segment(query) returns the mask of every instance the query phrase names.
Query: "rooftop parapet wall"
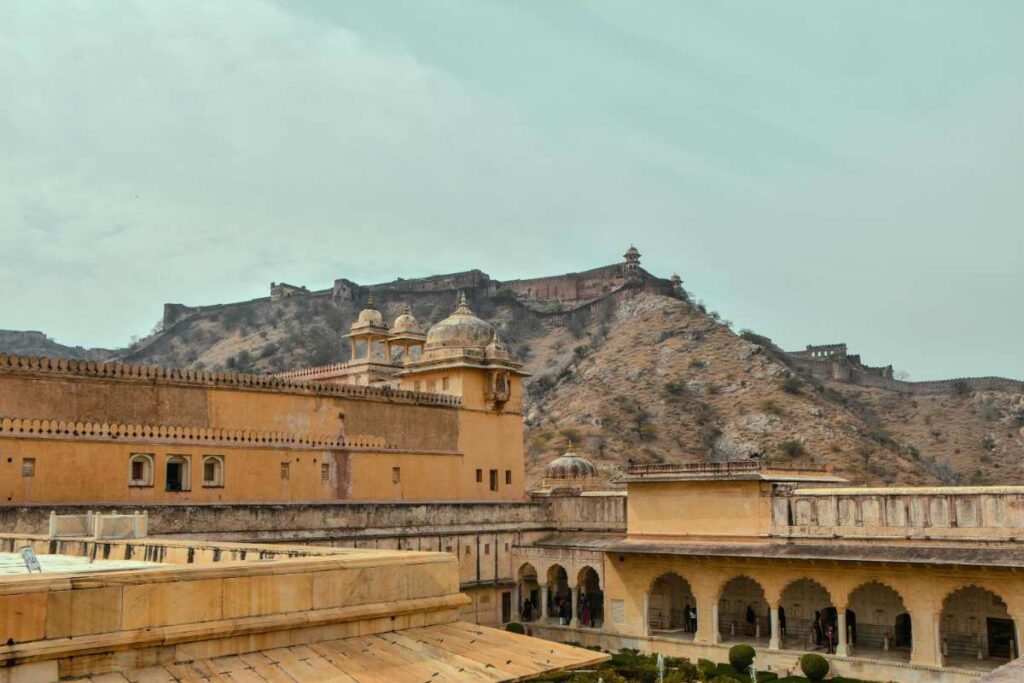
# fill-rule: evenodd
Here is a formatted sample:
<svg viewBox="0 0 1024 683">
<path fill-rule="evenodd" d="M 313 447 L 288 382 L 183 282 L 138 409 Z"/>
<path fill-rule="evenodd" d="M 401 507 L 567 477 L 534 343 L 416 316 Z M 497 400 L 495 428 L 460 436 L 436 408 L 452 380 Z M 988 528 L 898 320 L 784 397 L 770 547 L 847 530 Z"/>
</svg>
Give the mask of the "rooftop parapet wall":
<svg viewBox="0 0 1024 683">
<path fill-rule="evenodd" d="M 1024 487 L 922 487 L 918 488 L 861 489 L 853 488 L 798 489 L 778 492 L 773 498 L 772 535 L 787 538 L 826 538 L 889 542 L 896 537 L 923 540 L 975 541 L 984 542 L 1011 541 L 1024 542 Z"/>
<path fill-rule="evenodd" d="M 0 667 L 34 667 L 36 676 L 24 680 L 51 680 L 226 655 L 400 629 L 410 626 L 453 622 L 469 599 L 460 593 L 455 558 L 449 554 L 276 547 L 174 542 L 159 546 L 145 542 L 60 542 L 4 535 L 0 539 L 3 546 L 30 546 L 46 554 L 54 543 L 63 552 L 106 553 L 113 557 L 128 555 L 173 565 L 146 569 L 76 574 L 39 574 L 0 579 L 0 643 Z"/>
<path fill-rule="evenodd" d="M 41 373 L 120 380 L 143 380 L 209 387 L 219 387 L 257 391 L 262 390 L 355 398 L 391 402 L 402 402 L 451 407 L 458 407 L 462 403 L 458 396 L 393 389 L 388 387 L 374 387 L 298 381 L 271 375 L 262 375 L 228 372 L 218 372 L 116 363 L 101 363 L 62 359 L 0 355 L 0 374 Z"/>
<path fill-rule="evenodd" d="M 289 538 L 305 541 L 336 539 L 367 539 L 398 536 L 421 536 L 433 538 L 468 533 L 551 529 L 549 509 L 544 503 L 490 503 L 472 502 L 394 503 L 330 501 L 322 502 L 277 503 L 165 504 L 150 503 L 73 505 L 69 504 L 29 504 L 0 506 L 0 528 L 23 534 L 44 534 L 47 530 L 51 510 L 60 515 L 81 514 L 91 511 L 106 514 L 117 511 L 142 511 L 148 515 L 150 535 L 250 539 L 257 538 L 277 542 Z M 151 543 L 165 540 L 150 538 Z"/>
<path fill-rule="evenodd" d="M 334 436 L 284 433 L 269 431 L 193 427 L 187 426 L 115 424 L 4 417 L 0 419 L 0 436 L 60 438 L 178 443 L 195 443 L 215 445 L 242 445 L 315 450 L 383 449 L 396 450 L 395 446 L 387 444 L 385 438 L 372 436 L 354 436 L 341 439 Z"/>
</svg>

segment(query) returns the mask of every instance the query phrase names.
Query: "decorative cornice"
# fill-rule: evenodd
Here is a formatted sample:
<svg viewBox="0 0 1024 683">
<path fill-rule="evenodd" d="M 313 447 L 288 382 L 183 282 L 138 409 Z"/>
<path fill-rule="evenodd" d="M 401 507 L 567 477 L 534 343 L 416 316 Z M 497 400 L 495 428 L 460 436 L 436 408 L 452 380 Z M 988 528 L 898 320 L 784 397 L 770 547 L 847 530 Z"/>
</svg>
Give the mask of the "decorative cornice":
<svg viewBox="0 0 1024 683">
<path fill-rule="evenodd" d="M 356 435 L 342 439 L 333 436 L 266 431 L 165 425 L 146 425 L 71 421 L 4 417 L 0 421 L 0 436 L 48 438 L 69 438 L 130 441 L 134 440 L 179 443 L 199 443 L 232 446 L 247 446 L 286 447 L 292 449 L 356 449 L 399 450 L 396 446 L 388 445 L 384 437 Z"/>
<path fill-rule="evenodd" d="M 119 381 L 137 381 L 160 382 L 217 388 L 309 394 L 448 407 L 459 407 L 462 401 L 458 396 L 393 389 L 389 387 L 375 387 L 330 383 L 303 381 L 271 375 L 265 375 L 172 368 L 116 363 L 108 363 L 0 354 L 0 375 L 23 373 L 89 377 Z"/>
</svg>

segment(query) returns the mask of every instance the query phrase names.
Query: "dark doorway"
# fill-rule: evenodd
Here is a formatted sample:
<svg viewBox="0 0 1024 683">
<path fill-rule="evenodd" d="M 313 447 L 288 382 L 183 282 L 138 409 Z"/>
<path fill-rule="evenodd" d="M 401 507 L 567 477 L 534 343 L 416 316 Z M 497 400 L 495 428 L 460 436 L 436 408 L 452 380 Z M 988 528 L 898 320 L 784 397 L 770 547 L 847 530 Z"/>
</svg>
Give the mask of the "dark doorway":
<svg viewBox="0 0 1024 683">
<path fill-rule="evenodd" d="M 183 478 L 183 463 L 179 462 L 168 462 L 166 468 L 166 491 L 181 491 Z"/>
<path fill-rule="evenodd" d="M 511 621 L 512 612 L 511 605 L 511 592 L 506 591 L 501 594 L 502 623 L 507 623 Z"/>
<path fill-rule="evenodd" d="M 910 614 L 904 613 L 897 616 L 895 620 L 895 647 L 899 648 L 901 647 L 912 648 L 912 624 Z"/>
<path fill-rule="evenodd" d="M 1009 659 L 1013 657 L 1011 650 L 1011 645 L 1014 638 L 1014 622 L 1009 619 L 987 618 L 987 632 L 988 638 L 989 656 Z"/>
</svg>

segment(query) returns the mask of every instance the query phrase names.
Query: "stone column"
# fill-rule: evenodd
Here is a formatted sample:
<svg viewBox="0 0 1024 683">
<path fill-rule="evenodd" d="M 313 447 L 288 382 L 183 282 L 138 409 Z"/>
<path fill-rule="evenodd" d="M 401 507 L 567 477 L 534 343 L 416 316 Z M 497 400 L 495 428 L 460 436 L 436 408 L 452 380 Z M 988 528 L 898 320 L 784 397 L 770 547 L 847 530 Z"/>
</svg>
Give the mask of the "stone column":
<svg viewBox="0 0 1024 683">
<path fill-rule="evenodd" d="M 943 666 L 940 624 L 938 614 L 934 609 L 929 606 L 916 607 L 912 605 L 906 605 L 911 618 L 912 637 L 911 664 L 929 666 Z"/>
<path fill-rule="evenodd" d="M 651 636 L 649 613 L 650 611 L 650 591 L 644 593 L 642 605 L 642 618 L 641 635 L 646 636 Z"/>
<path fill-rule="evenodd" d="M 770 650 L 779 650 L 780 646 L 781 638 L 779 616 L 778 605 L 770 605 L 769 614 L 770 612 L 770 638 L 768 646 Z"/>
<path fill-rule="evenodd" d="M 521 593 L 521 582 L 517 581 L 513 589 L 512 595 L 513 607 L 511 616 L 513 621 L 522 621 L 522 613 L 523 601 Z"/>
<path fill-rule="evenodd" d="M 539 583 L 540 593 L 540 619 L 545 622 L 548 615 L 548 586 L 544 583 Z"/>
<path fill-rule="evenodd" d="M 836 655 L 844 657 L 849 656 L 847 637 L 847 627 L 846 610 L 845 607 L 837 610 L 838 623 L 837 632 L 837 638 Z"/>
<path fill-rule="evenodd" d="M 571 590 L 571 601 L 572 613 L 569 626 L 573 628 L 579 628 L 578 604 L 580 588 L 578 586 Z"/>
</svg>

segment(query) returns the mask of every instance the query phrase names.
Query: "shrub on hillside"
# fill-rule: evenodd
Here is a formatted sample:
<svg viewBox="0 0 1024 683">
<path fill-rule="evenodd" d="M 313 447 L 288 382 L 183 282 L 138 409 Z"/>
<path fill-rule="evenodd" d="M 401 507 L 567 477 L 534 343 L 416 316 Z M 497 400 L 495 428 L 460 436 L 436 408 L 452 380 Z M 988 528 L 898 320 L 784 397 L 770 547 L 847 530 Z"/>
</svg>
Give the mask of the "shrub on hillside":
<svg viewBox="0 0 1024 683">
<path fill-rule="evenodd" d="M 750 645 L 742 644 L 731 647 L 728 654 L 728 658 L 731 665 L 740 672 L 744 672 L 748 670 L 755 657 L 755 650 Z"/>
<path fill-rule="evenodd" d="M 820 655 L 813 653 L 809 653 L 802 656 L 800 660 L 800 664 L 801 670 L 810 681 L 821 681 L 828 675 L 830 667 L 828 660 Z"/>
<path fill-rule="evenodd" d="M 787 459 L 797 459 L 806 455 L 806 449 L 803 443 L 798 440 L 793 439 L 782 442 L 778 447 L 782 458 Z"/>
<path fill-rule="evenodd" d="M 780 387 L 784 392 L 795 395 L 800 394 L 803 383 L 798 377 L 788 377 L 780 383 Z"/>
</svg>

